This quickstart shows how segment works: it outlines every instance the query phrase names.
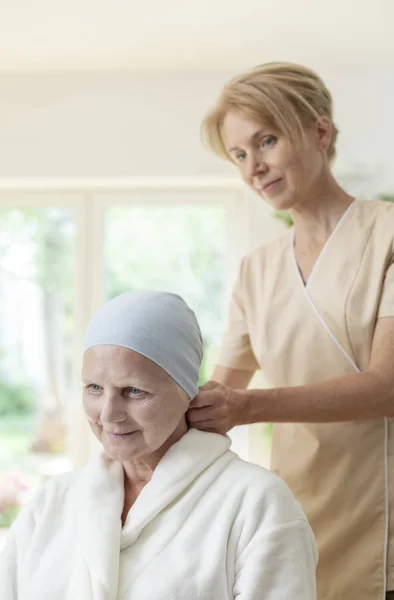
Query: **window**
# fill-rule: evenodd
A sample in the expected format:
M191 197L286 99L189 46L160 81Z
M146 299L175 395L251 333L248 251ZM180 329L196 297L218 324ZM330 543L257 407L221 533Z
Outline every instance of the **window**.
M75 245L75 220L73 211L67 208L10 208L0 210L0 463L0 489L4 494L14 486L34 490L45 476L68 469L71 465L66 456L66 435L65 420L66 406L71 393L73 328L75 297L74 249ZM0 523L12 516L12 507L8 515L0 511Z
M196 313L204 338L204 360L200 381L205 381L213 369L222 332L224 316L223 306L226 242L226 210L224 205L211 204L110 206L105 213L104 279L105 283L105 296L109 298L123 292L141 289L153 289L170 291L181 295Z
M91 189L76 190L33 189L29 191L0 191L0 529L14 518L18 507L13 505L5 518L4 507L13 498L26 499L45 478L84 463L96 447L82 410L79 378L84 331L92 313L105 299L127 290L150 288L170 290L181 294L196 313L203 333L205 354L200 383L208 378L215 363L230 291L240 256L247 251L248 217L243 198L233 186L207 186L165 183L156 186L130 185L126 191L117 192L109 187L99 191ZM250 428L244 427L232 432L235 449L244 458L252 458Z

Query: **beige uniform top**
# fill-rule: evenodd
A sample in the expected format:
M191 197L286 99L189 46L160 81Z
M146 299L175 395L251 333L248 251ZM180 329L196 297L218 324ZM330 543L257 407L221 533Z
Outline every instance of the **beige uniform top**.
M231 303L227 332L224 337L219 363L225 367L252 370L261 368L272 386L296 386L348 375L368 368L376 318L394 317L394 205L381 201L353 201L325 246L305 287L294 256L292 231L253 252L243 260ZM320 555L317 577L319 600L383 600L385 590L394 589L394 515L389 514L389 508L394 508L394 427L390 419L324 424L278 424L273 428L272 467L288 484L301 502L317 538Z

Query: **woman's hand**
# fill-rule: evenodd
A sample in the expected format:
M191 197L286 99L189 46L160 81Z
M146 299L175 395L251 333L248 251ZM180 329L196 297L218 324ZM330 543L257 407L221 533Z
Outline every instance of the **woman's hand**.
M225 434L235 426L243 424L243 419L245 407L244 393L240 390L234 390L214 381L210 381L201 387L199 392L195 399L191 402L187 417L190 426L197 429L221 434Z

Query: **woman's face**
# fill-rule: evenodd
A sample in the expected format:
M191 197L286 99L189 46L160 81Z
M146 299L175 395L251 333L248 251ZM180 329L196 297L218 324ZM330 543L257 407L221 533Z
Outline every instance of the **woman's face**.
M296 207L302 203L314 189L317 182L327 167L327 162L324 151L330 139L331 131L331 125L328 119L318 124L315 129L306 132L307 144L301 150L297 150L290 141L265 127L251 122L236 113L228 112L224 120L223 129L227 151L233 160L238 166L244 181L277 210L286 210Z
M83 386L83 406L93 432L103 446L106 453L110 458L124 462L156 453L178 432L186 427L184 415L188 409L189 401L186 394L169 376L165 371L145 357L131 350L117 346L104 345L91 348L84 355L82 374Z

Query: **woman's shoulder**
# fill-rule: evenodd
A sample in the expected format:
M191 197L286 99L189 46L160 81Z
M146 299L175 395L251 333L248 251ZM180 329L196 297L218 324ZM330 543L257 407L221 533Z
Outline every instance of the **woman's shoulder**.
M80 479L86 468L75 468L71 470L61 474L52 476L43 484L42 488L42 492L47 495L59 494L63 494L72 489L75 485Z
M66 506L68 498L75 492L78 494L78 488L81 477L82 469L78 468L65 473L53 476L48 479L40 486L22 512L30 513L34 519L38 518L40 514L48 512L53 509L55 511L62 507Z
M364 214L377 215L381 215L394 214L394 201L385 200L381 199L356 199L355 202L358 210L364 212Z
M382 200L356 200L355 210L353 214L353 219L354 235L365 240L381 262L383 256L388 258L394 254L394 202Z
M276 254L279 252L283 252L287 251L291 242L292 232L292 228L287 228L284 232L280 234L272 240L268 242L263 243L257 246L253 250L246 254L245 259L247 261L251 261L258 260L267 255Z
M11 532L16 541L21 540L25 543L28 543L30 539L37 530L48 530L50 524L57 523L59 512L63 512L70 504L70 499L73 498L72 502L74 506L79 495L70 493L75 487L80 478L80 468L75 470L59 475L50 478L42 484L34 494L30 500L21 510L11 529Z
M394 232L394 202L383 200L356 200L356 218L362 223L372 222L375 227L384 229L391 228Z
M259 245L244 256L242 262L242 269L248 271L261 268L261 266L265 264L269 266L273 266L280 262L287 257L291 243L292 235L292 228L288 229L277 237L270 241Z
M254 463L248 462L240 458L237 454L234 453L234 460L229 463L229 475L233 477L237 477L241 488L247 489L251 486L256 491L260 490L260 492L271 492L283 495L288 495L289 489L286 483L278 476L273 472L267 468Z
M252 510L256 510L261 514L266 515L269 520L284 522L301 519L302 520L307 520L300 504L296 499L289 487L281 478L271 471L261 466L247 462L237 456L228 466L227 473L228 480L235 480L237 492L241 498L241 506L248 511Z

